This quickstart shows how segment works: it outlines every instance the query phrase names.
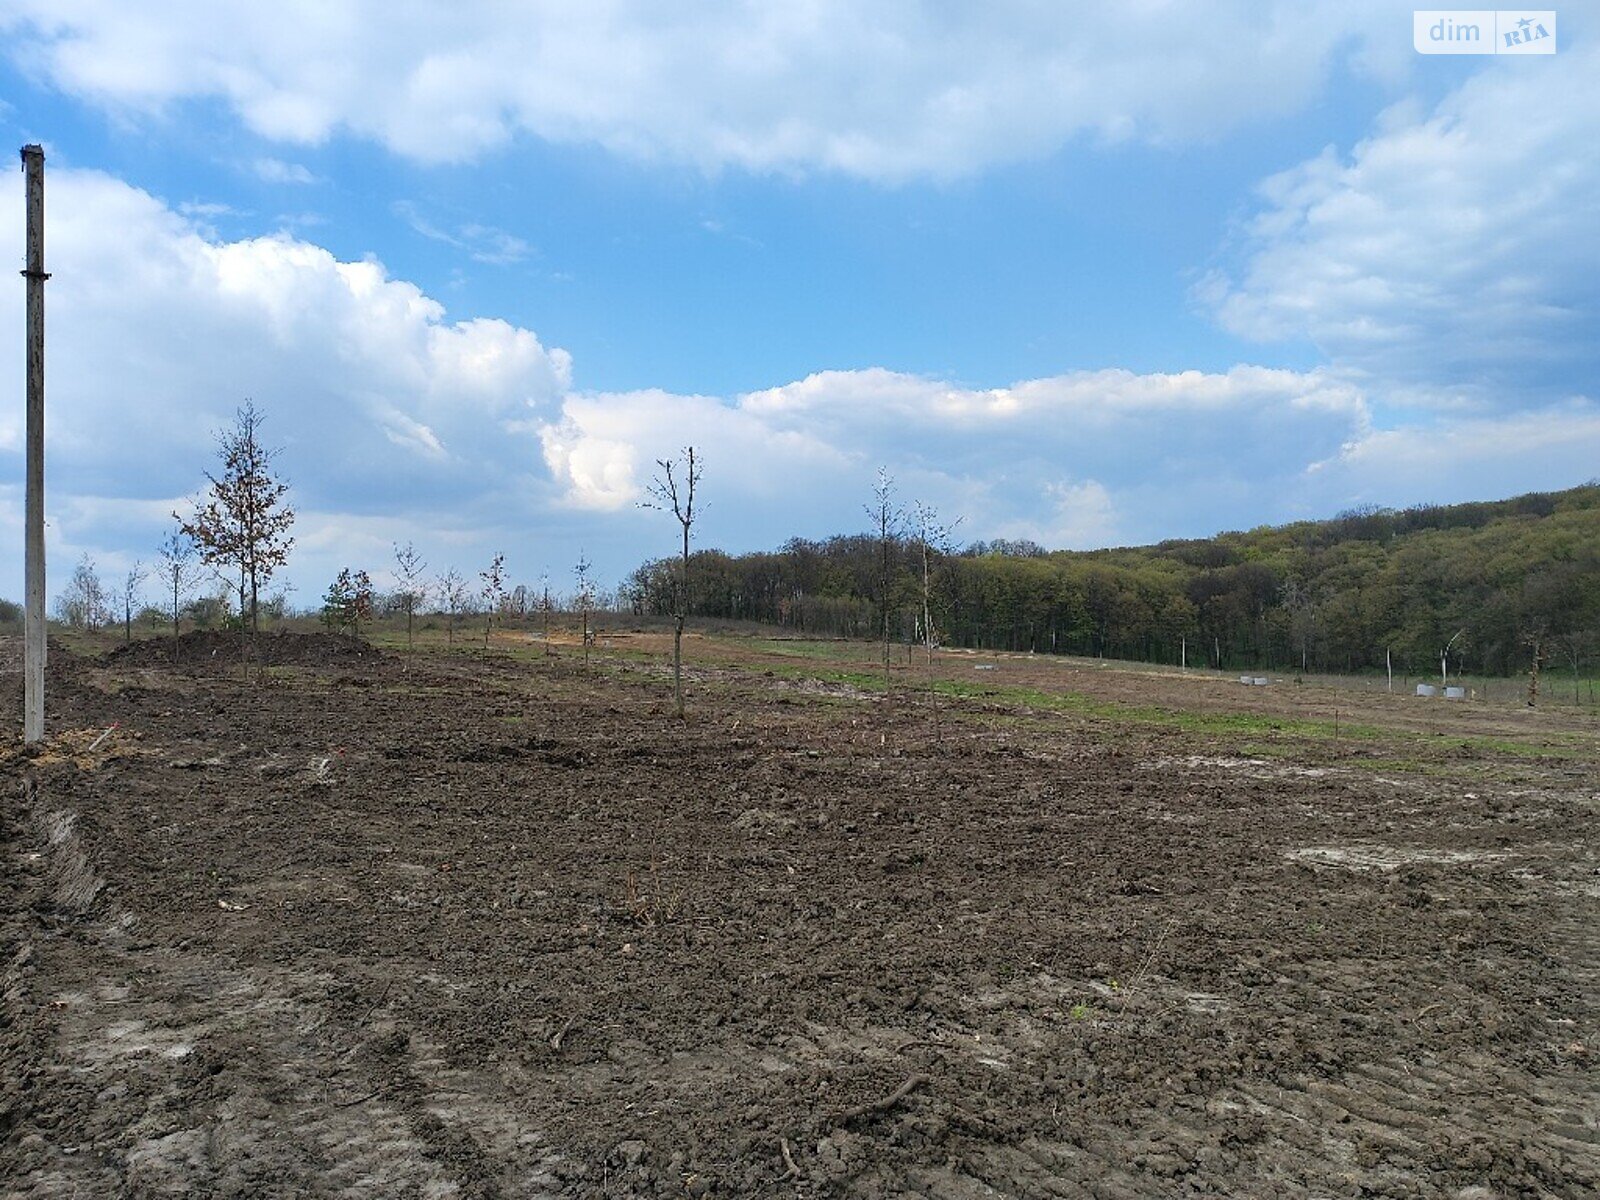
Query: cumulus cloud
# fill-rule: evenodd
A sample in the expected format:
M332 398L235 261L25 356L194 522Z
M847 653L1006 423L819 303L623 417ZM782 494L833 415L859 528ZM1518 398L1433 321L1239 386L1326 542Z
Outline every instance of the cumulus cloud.
M1600 453L1600 413L1585 399L1503 417L1452 418L1427 427L1376 428L1365 393L1338 369L1299 371L1244 365L1220 372L1079 371L991 388L881 369L829 371L733 397L575 390L572 360L528 330L487 316L454 321L438 301L370 259L350 261L288 234L226 242L149 194L95 171L54 170L50 182L50 538L55 563L89 550L111 571L150 553L214 456L213 434L247 396L262 406L301 514L291 574L309 603L341 564L383 571L392 541L416 540L433 566L473 568L503 549L522 578L586 552L611 580L672 544L661 516L638 508L659 459L693 443L707 462L702 545L746 549L859 529L874 470L886 464L903 499L929 502L970 537L1031 537L1051 546L1141 541L1336 511L1353 503L1462 498L1585 478ZM0 456L6 481L20 477L20 411L0 411ZM17 544L18 487L0 482L0 529ZM0 324L20 325L21 289L0 292ZM20 344L0 342L0 373L21 377ZM0 224L0 250L20 258L19 229ZM16 576L0 577L0 594L18 594Z
M546 462L568 506L614 512L642 500L656 456L688 440L702 450L717 489L735 500L711 520L720 535L739 545L765 545L791 533L815 536L859 528L867 483L878 464L888 464L904 497L925 500L952 517L964 515L970 536L1029 536L1051 545L1090 545L1192 529L1197 511L1219 521L1244 496L1281 507L1312 462L1332 457L1369 428L1364 400L1353 386L1327 374L1240 366L1226 373L1137 374L1123 370L1088 371L983 390L881 369L826 372L728 400L653 391L565 398L560 417L541 428Z
M1496 498L1528 491L1572 485L1596 476L1600 455L1600 405L1584 397L1520 412L1461 417L1371 430L1343 447L1337 455L1311 466L1307 474L1306 498L1322 504L1324 513L1363 502L1395 506L1468 498Z
M1013 539L1027 539L1049 548L1087 549L1127 543L1129 539L1122 529L1115 498L1104 484L1094 479L1076 481L1068 479L1042 485L1035 511L997 523L992 536Z
M1243 229L1237 265L1206 280L1199 292L1229 330L1253 339L1310 338L1331 360L1395 399L1446 407L1503 407L1547 403L1578 379L1593 378L1600 361L1600 160L1593 131L1600 123L1600 44L1577 44L1550 58L1496 60L1429 111L1397 107L1346 157L1331 148L1262 184L1260 210Z
M402 155L430 163L473 159L527 133L553 142L595 142L625 156L764 171L827 170L883 180L953 175L1050 153L1074 137L1168 141L1211 137L1243 123L1294 112L1311 101L1341 54L1391 72L1410 55L1392 0L1309 5L1288 0L1228 0L1204 6L1145 3L1071 8L1013 0L979 7L927 4L864 5L831 0L800 5L723 3L682 6L540 2L521 5L251 4L230 0L207 5L201 21L184 2L116 4L100 0L9 0L0 11L17 60L60 89L127 114L156 111L175 101L219 98L255 132L287 143L317 143L342 130L375 139Z
M532 423L553 410L572 382L570 358L529 331L489 317L452 322L441 304L374 261L342 261L320 246L283 235L222 242L151 195L101 173L59 169L49 179L49 454L52 536L74 546L103 525L103 510L83 508L82 497L115 498L140 519L169 512L175 499L195 489L214 460L213 434L248 396L267 412L267 439L283 448L281 463L306 509L397 517L428 527L466 519L512 523L539 503L540 445ZM0 455L20 453L20 411L0 414ZM0 294L0 322L20 327L22 295L10 289ZM20 378L20 343L0 344L0 369ZM20 228L8 222L0 232L2 252L21 259ZM152 547L160 535L152 525L143 539Z

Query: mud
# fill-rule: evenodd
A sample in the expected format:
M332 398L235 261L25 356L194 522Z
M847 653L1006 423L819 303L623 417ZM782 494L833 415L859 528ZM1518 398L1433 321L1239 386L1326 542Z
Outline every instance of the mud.
M169 671L155 650L53 667L51 741L25 753L10 728L0 787L5 942L0 947L0 1194L7 1196L733 1197L1588 1197L1600 1190L1600 1093L1596 1086L1596 754L1539 758L1454 745L1408 767L1359 744L1263 759L1238 740L952 699L936 730L921 702L764 676L762 662L700 671L683 725L653 664L599 656L586 674L571 657L310 656L247 683L234 672ZM6 713L20 713L20 685L5 679Z
M143 639L115 647L104 655L105 663L114 668L145 667L171 667L190 671L243 664L272 666L348 664L373 661L382 653L362 639L345 634L272 631L253 636L229 631L200 630L185 632L178 638Z

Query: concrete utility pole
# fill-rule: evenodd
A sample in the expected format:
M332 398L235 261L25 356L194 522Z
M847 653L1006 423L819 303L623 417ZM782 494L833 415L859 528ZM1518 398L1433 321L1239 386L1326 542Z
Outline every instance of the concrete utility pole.
M44 283L50 277L44 272L44 151L39 144L22 147L26 192L26 316L26 494L25 527L25 701L24 741L33 744L44 737L46 637L45 603L44 480Z

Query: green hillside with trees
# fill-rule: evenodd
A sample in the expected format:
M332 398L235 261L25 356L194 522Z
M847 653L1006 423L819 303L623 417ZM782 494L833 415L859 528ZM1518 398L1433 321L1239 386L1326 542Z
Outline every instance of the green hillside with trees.
M1389 653L1397 670L1436 670L1447 645L1452 669L1503 675L1527 670L1535 653L1551 666L1581 670L1600 649L1600 481L1566 491L1524 495L1505 501L1350 511L1335 518L1137 547L1086 552L1048 551L1028 541L980 542L934 554L928 581L934 630L941 644L974 648L1058 653L1219 667L1352 672L1383 667ZM693 555L690 608L699 617L754 620L817 636L880 637L886 620L895 641L922 641L923 581L921 541L901 527L885 542L874 533L788 542L777 550L733 556L709 549ZM665 614L671 601L672 562L661 559L638 568L626 589L637 612Z

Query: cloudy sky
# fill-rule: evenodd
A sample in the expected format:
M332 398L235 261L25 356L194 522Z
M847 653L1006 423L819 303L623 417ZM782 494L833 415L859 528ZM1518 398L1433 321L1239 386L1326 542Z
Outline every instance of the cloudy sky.
M1417 56L1410 9L1384 0L1138 0L1087 9L1030 3L443 3L1 0L0 121L15 146L40 141L48 154L49 528L53 591L84 551L111 576L154 549L213 461L213 435L247 396L264 409L300 514L288 578L309 605L341 564L386 573L395 541L414 540L432 567L473 574L503 549L514 580L567 586L581 551L608 583L673 545L671 520L638 505L658 459L692 442L706 458L701 544L739 551L860 528L876 468L977 537L1031 537L1053 548L1135 543L1384 505L1494 497L1600 476L1600 30L1582 9L1561 10L1555 56ZM0 377L11 381L0 418L0 595L21 596L22 280L0 289ZM23 198L18 170L0 242L21 266Z

